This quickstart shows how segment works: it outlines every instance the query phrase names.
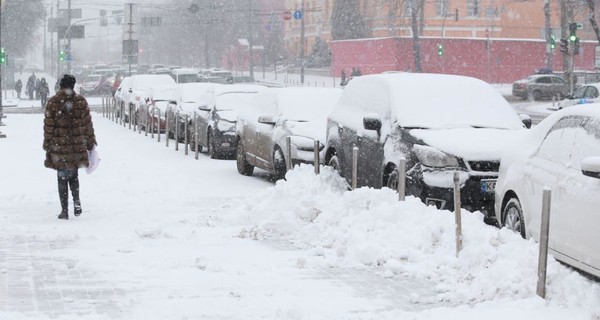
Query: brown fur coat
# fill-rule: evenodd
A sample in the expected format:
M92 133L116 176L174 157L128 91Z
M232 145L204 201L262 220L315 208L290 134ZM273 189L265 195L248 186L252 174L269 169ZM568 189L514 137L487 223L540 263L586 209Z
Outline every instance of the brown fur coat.
M87 150L91 150L96 143L96 140L89 107L85 98L76 94L68 96L61 89L56 95L49 99L45 112L44 127L44 137L43 148L46 152L45 166L52 169L75 169L89 166Z

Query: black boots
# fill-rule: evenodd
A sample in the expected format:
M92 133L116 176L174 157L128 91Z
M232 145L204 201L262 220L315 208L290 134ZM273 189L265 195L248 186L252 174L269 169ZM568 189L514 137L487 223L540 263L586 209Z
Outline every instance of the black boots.
M66 169L58 170L58 186L59 196L61 204L62 210L58 218L66 220L68 219L68 191L70 187L72 193L74 204L74 212L75 216L81 215L82 211L81 204L79 196L79 187L78 174L77 169L72 170Z

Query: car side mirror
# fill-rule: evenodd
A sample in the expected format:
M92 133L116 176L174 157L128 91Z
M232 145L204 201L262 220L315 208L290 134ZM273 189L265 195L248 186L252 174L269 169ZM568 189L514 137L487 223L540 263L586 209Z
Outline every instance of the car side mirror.
M365 116L363 119L363 125L364 129L369 130L374 130L378 132L378 134L382 126L382 122L381 121L378 117L372 116Z
M274 119L271 115L261 115L263 116L259 116L258 121L259 123L264 124L271 125L275 125L276 123Z
M520 119L527 129L530 129L532 125L532 120L530 116L526 114L519 114Z
M595 156L597 157L589 157L584 159L581 163L581 169L584 176L592 177L593 178L600 179L600 157Z
M211 111L211 108L207 105L200 105L202 106L198 106L198 109L202 111Z
M132 93L132 88L131 88L127 91L130 93Z
M169 104L176 105L177 105L177 102L173 100L171 100L170 99Z

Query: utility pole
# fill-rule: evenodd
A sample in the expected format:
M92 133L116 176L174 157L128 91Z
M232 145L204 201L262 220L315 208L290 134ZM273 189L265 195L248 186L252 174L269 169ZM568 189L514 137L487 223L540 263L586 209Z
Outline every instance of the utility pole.
M305 66L304 62L305 56L305 0L302 0L301 4L301 8L300 10L302 14L301 21L301 37L300 35L301 40L300 49L301 53L300 53L301 75L301 83L304 84L305 80Z
M567 14L568 9L567 0L560 0L561 16L560 20L561 26L561 38L565 38L568 39L568 12ZM571 75L569 61L570 60L567 52L563 52L562 59L563 57L563 68L564 76L566 81L570 82Z
M56 63L57 63L56 76L57 79L60 79L61 68L60 61L59 61L57 56L56 56L52 58L55 59ZM56 55L57 55L61 52L60 41L60 37L59 32L56 32L57 36L57 50ZM58 0L56 2L57 17L61 16L60 15L60 1Z
M545 16L546 44L547 63L546 68L552 70L553 68L553 49L551 48L552 34L551 23L550 18L551 20L551 15L550 0L545 0L544 9Z
M50 73L51 75L55 74L55 65L56 57L54 54L54 32L53 32L51 33L50 34L50 54L48 58L48 59L50 63ZM50 8L50 19L52 20L54 17L53 12L54 8L51 3Z
M69 33L67 40L67 72L65 73L70 74L71 72L71 62L72 58L71 45L71 36ZM67 14L68 24L71 25L71 21L72 17L71 12L71 1L73 0L68 0L68 7Z
M44 16L43 36L44 34L43 43L43 68L46 73L48 71L47 66L48 55L47 42L47 25L48 17L46 11L44 10L45 11Z
M249 64L249 71L250 77L254 77L254 73L253 66L254 68L253 54L253 30L252 26L253 4L253 0L247 0L249 1L248 22L248 29L249 37L248 35L249 47L249 55L250 59Z
M129 9L129 20L128 24L129 24L128 36L130 45L131 45L133 37L132 38L133 32L133 3L128 3ZM129 52L128 57L128 76L131 76L132 64L132 59L133 57L132 52Z

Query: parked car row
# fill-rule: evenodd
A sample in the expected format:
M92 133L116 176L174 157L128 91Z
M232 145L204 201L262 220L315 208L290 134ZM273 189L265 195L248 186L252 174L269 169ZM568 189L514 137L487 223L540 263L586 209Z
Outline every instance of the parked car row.
M199 149L206 149L211 158L235 159L238 173L252 176L255 167L266 170L276 179L283 179L290 165L304 163L313 164L313 153L317 139L321 163L335 168L350 184L353 172L353 147L359 148L356 179L358 187L389 188L395 189L401 176L405 176L407 193L441 209L453 209L453 175L459 171L462 207L484 213L487 222L506 227L526 237L539 238L541 195L544 186L554 189L550 249L557 258L600 277L600 246L593 229L600 220L595 210L600 204L600 130L600 104L588 104L559 111L529 131L532 119L517 114L501 95L487 83L470 77L433 74L392 73L357 77L342 90L313 88L268 88L255 85L226 85L215 83L175 83L171 77L149 81L136 76L127 81L132 89L120 99L132 107L140 124L148 124L147 114L160 111L162 122L153 117L154 127L181 141L187 136L194 147L196 137ZM398 164L402 157L407 163L405 175L399 175ZM289 151L286 141L289 136L291 143ZM168 130L164 117L165 113L168 117Z

